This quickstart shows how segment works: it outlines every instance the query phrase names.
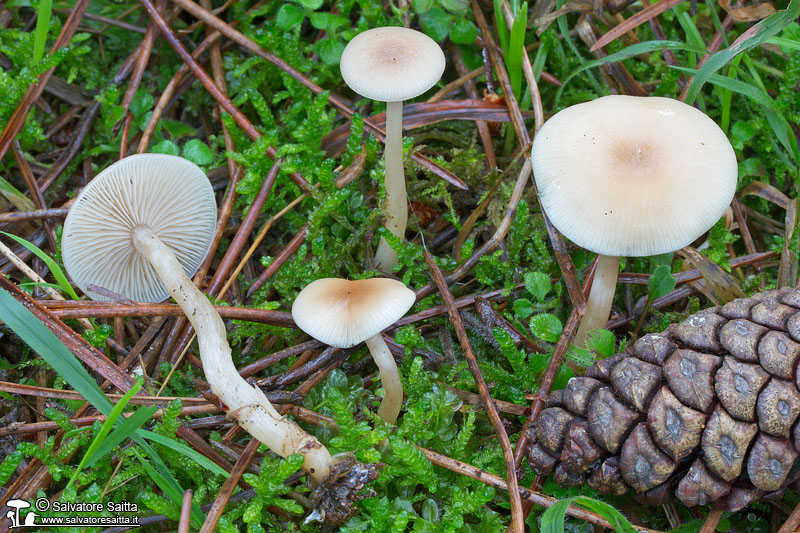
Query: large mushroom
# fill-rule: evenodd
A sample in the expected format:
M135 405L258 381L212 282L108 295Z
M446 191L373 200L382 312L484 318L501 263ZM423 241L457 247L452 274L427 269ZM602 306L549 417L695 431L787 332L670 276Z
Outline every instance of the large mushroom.
M304 456L303 467L317 483L327 476L334 461L326 448L296 424L278 413L261 390L250 385L239 375L233 363L224 323L207 298L190 279L209 251L216 221L216 205L213 191L207 177L198 166L182 158L160 154L142 154L125 158L107 168L95 177L76 199L65 221L62 244L64 264L75 283L89 296L95 299L108 299L103 295L92 291L89 285L96 285L135 301L158 302L171 295L183 310L196 331L204 373L213 393L219 398L242 427L277 454L284 457L297 452Z
M378 409L378 416L385 421L394 424L399 414L403 398L403 390L395 360L382 337L380 332L402 317L415 302L416 294L399 281L383 278L377 278L353 281L335 278L324 278L312 282L299 293L292 307L292 315L298 327L316 339L335 347L346 348L365 342L378 368L385 395Z
M677 100L659 97L638 97L613 95L565 108L547 121L535 137L532 149L533 170L543 208L556 228L579 246L600 254L584 317L573 342L583 347L589 331L606 326L615 290L620 256L649 256L675 251L691 243L717 222L733 198L737 182L737 162L731 144L716 123L700 111Z
M341 57L340 68L345 83L358 94L376 101L386 102L385 177L386 198L384 207L385 227L403 241L407 223L407 203L403 163L402 138L403 101L416 97L428 90L440 79L445 67L445 57L439 45L429 37L418 31L401 27L379 27L360 33L347 44ZM375 257L377 268L388 273L397 262L397 252L392 249L385 240L381 238Z

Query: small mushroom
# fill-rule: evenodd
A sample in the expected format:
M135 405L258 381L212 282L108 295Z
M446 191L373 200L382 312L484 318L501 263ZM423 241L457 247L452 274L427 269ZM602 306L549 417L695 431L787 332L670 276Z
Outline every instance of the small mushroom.
M691 243L719 220L732 199L737 183L737 164L734 151L725 135L715 122L698 110L679 101L660 97L639 97L611 95L564 109L548 120L535 137L532 149L533 170L543 208L555 227L575 243L600 255L587 307L575 338L575 345L583 346L590 330L604 327L609 316L616 285L620 256L646 256L672 252Z
M399 414L403 398L403 391L396 363L380 332L402 317L415 302L416 294L399 281L383 278L377 278L353 281L335 278L326 278L313 281L299 293L292 307L292 314L297 326L311 336L331 346L346 348L365 342L378 368L385 394L378 410L379 417L385 421L394 424Z
M348 43L341 56L340 67L343 80L357 94L377 101L386 102L385 177L386 203L384 207L385 227L400 239L404 239L408 213L403 163L402 138L403 101L416 97L428 90L440 79L445 67L445 57L439 45L428 36L415 30L401 27L382 27L368 30L359 34ZM397 252L392 249L385 240L381 238L375 257L377 268L388 273L397 262Z
M76 199L65 221L62 242L64 264L70 276L87 295L95 299L105 299L88 287L91 283L135 301L158 302L171 295L186 314L196 332L205 376L212 390L242 427L277 454L285 457L297 452L304 456L304 468L316 482L322 482L334 462L326 448L297 425L277 412L261 390L250 385L239 375L233 363L224 323L207 298L190 280L209 250L216 222L216 205L213 191L207 177L198 166L182 158L161 154L141 154L125 158L110 166L95 177Z

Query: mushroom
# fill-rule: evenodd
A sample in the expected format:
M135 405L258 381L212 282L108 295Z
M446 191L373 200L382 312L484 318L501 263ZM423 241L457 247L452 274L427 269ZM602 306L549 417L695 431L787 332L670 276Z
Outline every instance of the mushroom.
M532 149L533 170L543 209L556 228L578 245L599 254L596 271L584 316L574 342L583 347L589 331L604 327L610 314L619 267L619 256L647 256L675 251L691 243L716 223L732 200L737 184L737 163L732 146L716 123L700 111L679 101L667 98L612 95L566 108L549 119L535 137Z
M379 370L382 385L386 393L378 409L379 418L394 425L399 414L403 398L403 391L395 361L380 332L402 317L415 302L416 294L401 282L393 279L377 278L353 281L335 278L323 278L310 283L297 296L292 307L292 315L298 327L316 339L335 347L346 348L365 342Z
M408 215L403 162L402 139L403 101L416 97L428 90L440 79L445 67L445 57L439 45L428 36L415 30L401 27L382 27L372 29L359 34L348 43L341 56L340 67L342 76L346 84L359 95L377 101L386 102L385 177L386 196L384 209L385 227L400 239L404 239ZM397 254L382 237L375 255L376 267L385 272L390 271L397 262Z
M108 299L90 289L90 283L137 301L158 302L171 295L186 314L196 332L204 372L211 389L242 427L277 454L284 457L298 452L304 456L303 467L317 483L327 476L333 461L327 449L297 425L277 412L261 390L250 385L239 375L233 363L223 321L207 298L190 279L209 251L216 223L216 207L214 193L206 176L198 166L182 158L161 154L141 154L124 158L98 174L77 197L65 221L62 242L63 260L68 273L85 294L95 299Z

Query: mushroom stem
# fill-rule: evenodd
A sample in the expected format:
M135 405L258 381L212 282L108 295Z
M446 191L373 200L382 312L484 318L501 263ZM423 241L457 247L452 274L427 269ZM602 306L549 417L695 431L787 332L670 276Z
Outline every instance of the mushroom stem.
M317 484L327 476L333 461L326 448L296 424L282 416L277 412L261 390L250 385L240 376L233 363L224 324L221 318L207 298L186 275L171 249L147 226L137 226L132 231L132 241L136 250L146 258L156 271L167 290L183 310L196 331L204 373L212 391L229 409L229 416L237 420L239 425L277 454L283 457L296 453L304 455L303 467Z
M378 368L382 386L386 392L378 410L378 416L383 420L391 424L395 423L400 411L403 399L403 390L395 360L381 334L368 338L365 342Z
M604 328L609 318L615 292L619 266L619 257L614 256L598 255L598 260L589 298L586 303L587 309L586 313L581 320L580 325L573 341L576 346L583 347L588 337L589 332L600 328Z
M402 132L403 112L403 102L387 102L386 113L386 133L384 154L385 164L385 202L384 209L385 221L384 226L394 235L400 239L404 239L408 216L405 180L403 166ZM385 239L381 238L375 256L375 261L378 269L384 272L390 272L398 259L398 253L388 245Z

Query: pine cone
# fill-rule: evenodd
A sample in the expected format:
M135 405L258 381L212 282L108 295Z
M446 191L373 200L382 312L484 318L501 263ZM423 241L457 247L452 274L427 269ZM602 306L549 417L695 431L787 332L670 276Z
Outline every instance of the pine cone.
M687 506L713 504L734 512L763 497L780 496L787 486L800 480L800 423L795 424L800 414L800 376L797 372L800 343L800 290L781 288L694 314L660 334L647 335L635 342L631 353L619 354L594 364L583 377L572 378L564 390L553 393L533 426L527 430L530 443L525 453L533 469L542 476L552 473L559 485L570 486L586 483L600 492L619 495L632 488L643 503L662 504L674 495Z

